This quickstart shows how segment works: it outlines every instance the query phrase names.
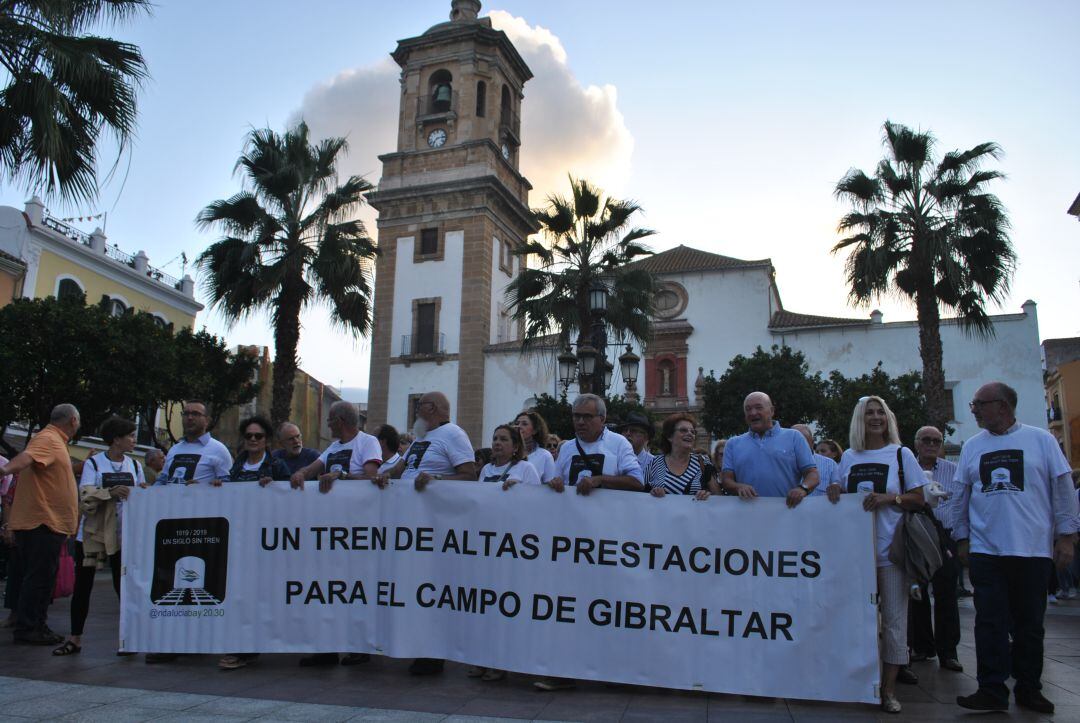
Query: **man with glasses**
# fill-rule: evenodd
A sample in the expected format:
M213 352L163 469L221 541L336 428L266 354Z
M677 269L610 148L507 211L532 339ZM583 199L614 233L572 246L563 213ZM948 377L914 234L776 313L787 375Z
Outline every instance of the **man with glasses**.
M725 447L721 481L721 487L728 493L749 501L756 497L786 497L788 508L794 508L818 486L819 476L814 456L805 438L795 430L782 428L774 419L774 406L769 396L763 392L753 392L744 399L744 415L749 428L747 432L729 439Z
M295 423L286 421L279 425L276 434L279 443L281 447L273 451L272 456L284 462L291 475L311 464L319 457L319 451L315 449L304 447L301 430Z
M162 471L155 480L154 485L173 484L211 484L227 478L233 463L232 456L225 445L211 436L207 430L209 421L206 404L198 400L189 400L183 404L182 416L183 438L170 448L163 464Z
M1008 385L994 381L979 388L969 406L982 430L963 445L955 480L962 486L953 515L953 537L957 542L959 560L969 562L976 611L975 630L978 690L972 695L956 697L959 706L974 710L1003 711L1009 708L1009 691L1005 683L1011 675L1016 681L1013 692L1019 706L1046 715L1054 713L1054 704L1041 693L1044 628L1048 586L1055 562L1060 570L1071 563L1080 523L1080 512L1068 464L1055 439L1046 430L1016 422L1017 393Z
M606 407L603 399L593 394L581 394L575 400L571 409L576 438L562 442L557 461L557 476L549 482L549 486L561 492L565 485L574 486L579 494L587 495L594 490L603 488L632 491L644 491L643 473L630 442L622 435L605 429Z
M925 590L921 599L909 601L909 644L912 650L911 662L927 661L936 655L942 668L960 673L964 670L957 657L957 649L960 639L960 628L957 595L958 566L955 545L949 536L947 540L950 553L931 581L934 602L932 617L930 600ZM944 530L951 535L956 501L960 498L962 491L955 482L957 465L942 457L944 442L942 432L933 426L924 426L915 433L915 451L920 465L930 479L943 487L949 496L941 500L933 512Z

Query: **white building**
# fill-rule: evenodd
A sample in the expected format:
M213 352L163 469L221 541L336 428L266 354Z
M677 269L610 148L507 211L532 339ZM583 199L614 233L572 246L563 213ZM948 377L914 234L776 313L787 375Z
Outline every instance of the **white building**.
M371 201L380 213L369 403L369 427L386 422L404 430L412 425L415 399L424 392L438 389L449 397L455 421L467 430L475 446L484 446L494 427L511 419L538 393L558 394L556 349L542 346L524 356L504 298L505 287L520 269L511 251L537 229L528 211L529 182L517 171L523 86L532 74L505 35L478 16L478 0L452 0L451 21L434 26L420 36L400 41L392 57L402 66L398 150L383 156L383 176ZM698 407L696 383L704 371L724 372L733 356L783 343L805 354L812 370L856 376L870 371L879 360L891 376L921 369L917 325L911 321L884 323L877 311L868 318L830 318L794 313L783 308L770 259L743 260L680 246L639 262L660 279L653 339L641 355L644 404L659 412ZM989 342L967 337L953 320L941 324L947 387L953 392L954 442L964 441L976 431L965 404L984 381L1001 380L1015 387L1020 396L1019 420L1035 425L1045 424L1037 319L1034 302L1028 301L1020 313L992 317L997 337Z

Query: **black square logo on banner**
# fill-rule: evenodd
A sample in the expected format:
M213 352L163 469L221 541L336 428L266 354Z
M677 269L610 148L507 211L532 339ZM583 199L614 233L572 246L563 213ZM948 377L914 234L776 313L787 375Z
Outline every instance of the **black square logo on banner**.
M229 522L225 517L162 519L156 526L154 545L154 571L150 594L151 600L155 605L170 606L206 606L219 605L225 601L227 577Z

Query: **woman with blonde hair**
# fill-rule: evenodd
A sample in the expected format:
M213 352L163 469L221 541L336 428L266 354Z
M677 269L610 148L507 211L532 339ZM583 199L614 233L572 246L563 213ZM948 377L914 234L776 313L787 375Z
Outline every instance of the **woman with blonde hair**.
M841 493L864 493L862 508L875 513L877 579L882 630L881 651L882 667L881 698L883 711L890 713L901 713L901 706L894 693L899 669L910 661L907 643L907 616L909 581L904 570L889 561L889 552L903 510L917 510L925 504L921 488L927 481L914 454L901 445L895 416L881 396L867 396L860 399L853 412L849 435L850 448L842 454L839 473L840 483L830 484L826 492L831 501L836 502Z

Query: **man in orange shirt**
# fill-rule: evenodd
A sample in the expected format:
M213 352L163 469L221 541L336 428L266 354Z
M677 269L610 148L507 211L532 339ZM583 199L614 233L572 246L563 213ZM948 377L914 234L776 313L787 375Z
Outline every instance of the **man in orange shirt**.
M80 427L79 411L72 404L59 404L52 411L49 424L11 462L0 468L0 478L8 474L21 473L9 521L23 565L23 578L16 610L14 642L19 644L54 645L64 639L50 630L45 622L58 568L60 549L67 537L76 534L78 523L78 495L67 444Z

